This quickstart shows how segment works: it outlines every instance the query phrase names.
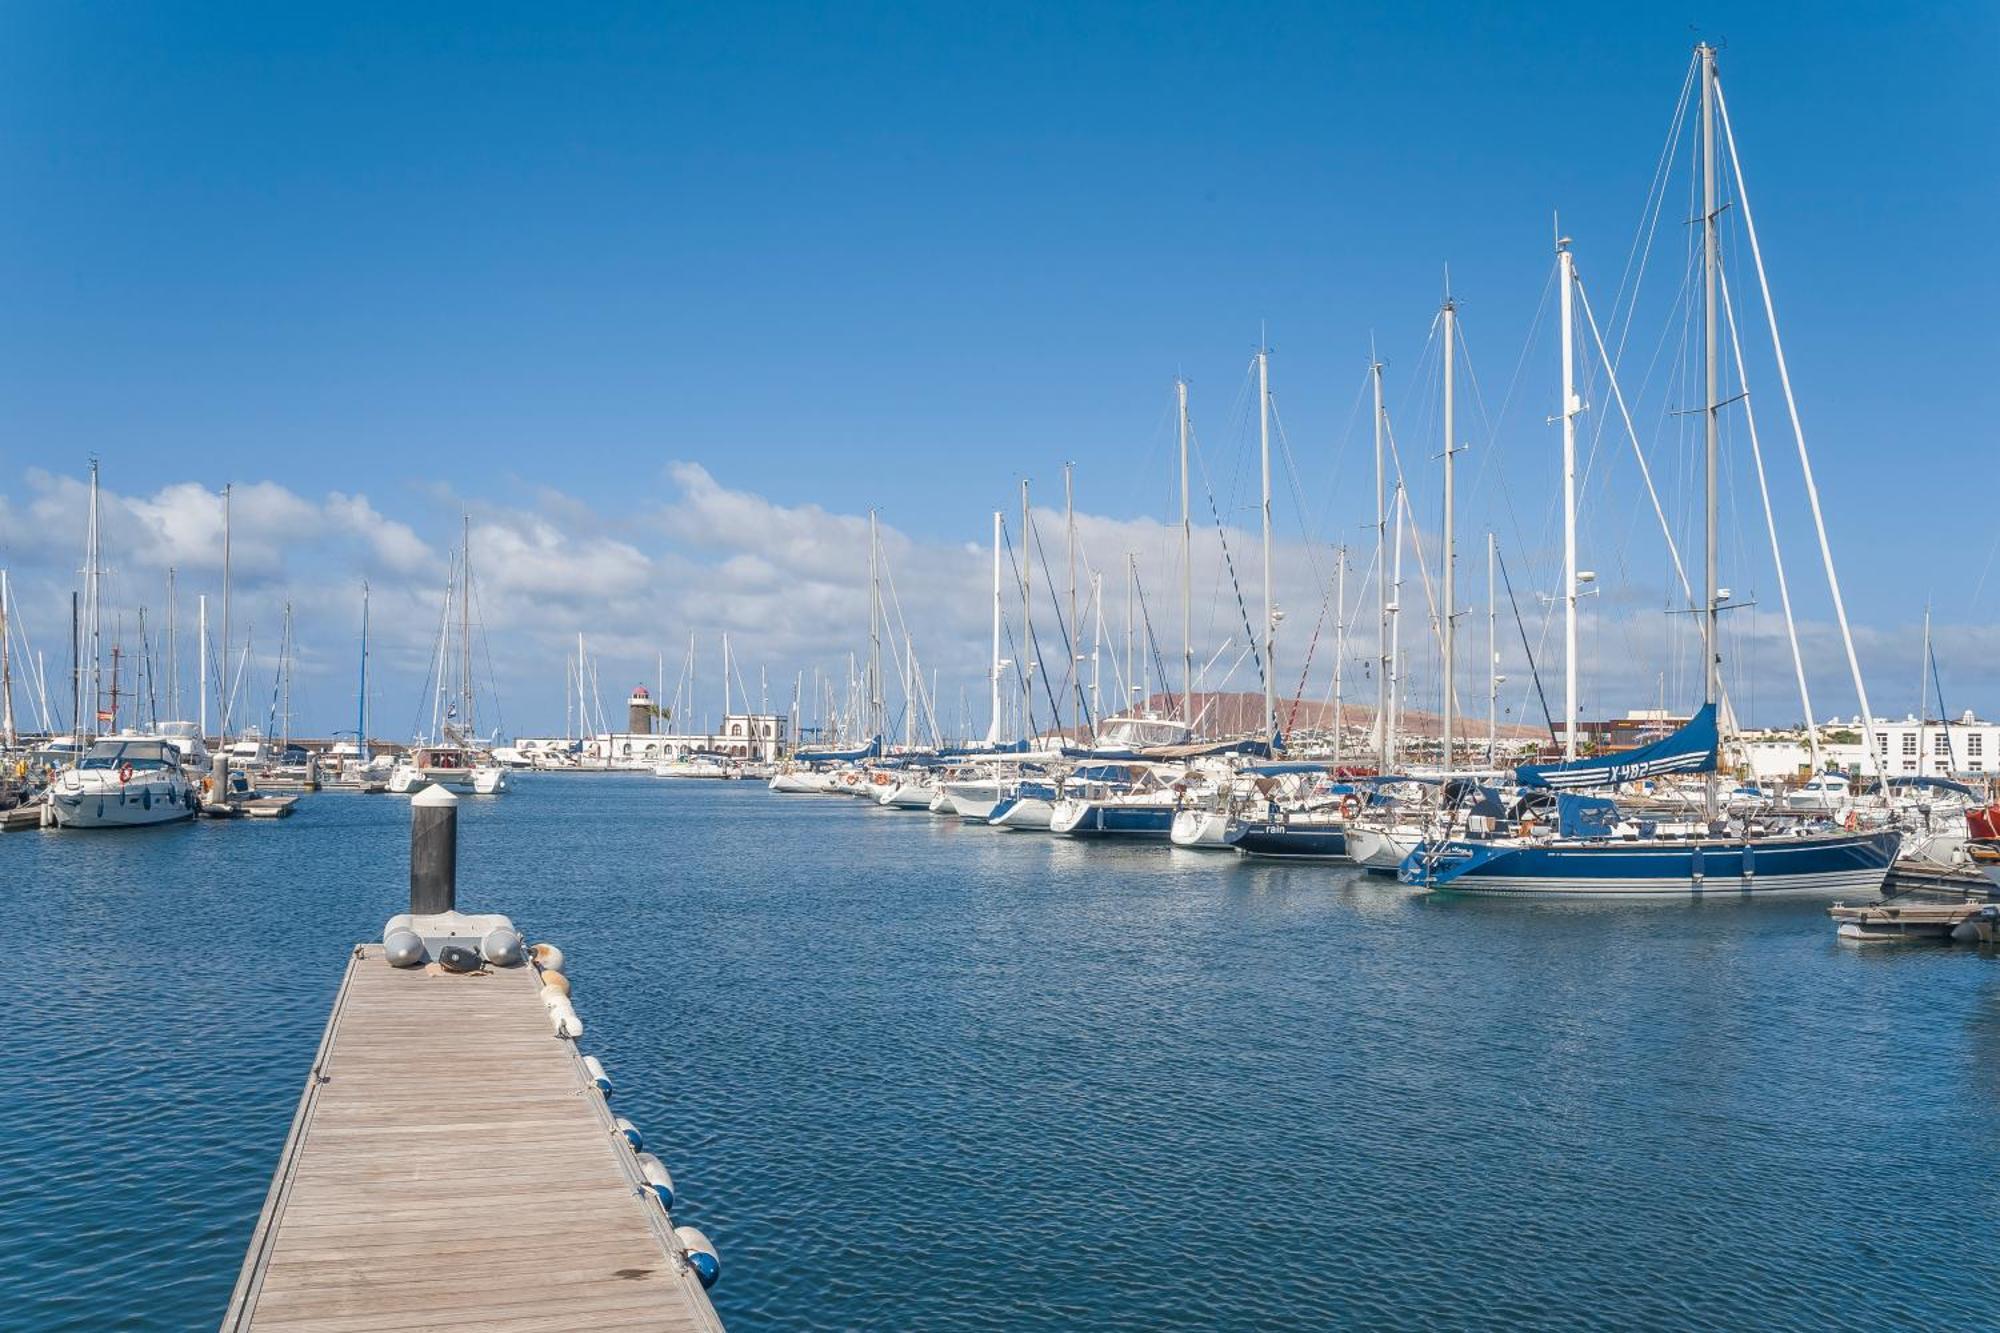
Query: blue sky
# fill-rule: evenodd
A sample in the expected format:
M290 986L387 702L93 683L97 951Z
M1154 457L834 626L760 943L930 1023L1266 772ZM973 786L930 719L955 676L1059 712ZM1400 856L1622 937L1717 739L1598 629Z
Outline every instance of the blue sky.
M1483 389L1497 398L1536 319L1556 207L1608 305L1696 32L1717 40L1854 613L1879 631L1885 673L1927 593L1958 626L1991 621L1995 589L1969 599L1993 536L1983 472L1991 452L1996 145L1989 96L2000 26L1992 7L1713 6L1365 7L1068 6L1041 10L854 6L236 6L12 6L1 55L0 492L13 502L9 561L81 538L35 527L31 469L74 478L94 451L119 493L154 497L178 483L272 482L314 502L339 491L442 548L461 504L629 548L698 585L704 548L654 520L687 498L675 462L776 507L854 517L873 504L918 548L979 541L1023 473L1053 496L1062 460L1077 461L1080 504L1110 520L1166 515L1163 406L1174 371L1191 376L1204 449L1222 472L1242 465L1242 367L1265 326L1289 436L1324 526L1360 522L1365 476L1334 464L1373 335L1406 394L1449 262ZM1529 377L1492 449L1510 475L1547 472L1547 380ZM777 674L846 649L826 623L740 626ZM668 645L728 618L691 600L611 606L652 623L588 628ZM390 576L375 556L329 547L310 567L263 570L271 595L339 574ZM560 673L543 660L504 667L530 727L560 708ZM976 607L936 624L931 660L977 671ZM1466 558L1501 501L1474 490L1461 511ZM1626 542L1623 504L1585 522L1600 547ZM1961 663L1968 705L2000 707L1984 675ZM327 671L350 630L328 615ZM1664 557L1635 544L1628 561L1653 573Z

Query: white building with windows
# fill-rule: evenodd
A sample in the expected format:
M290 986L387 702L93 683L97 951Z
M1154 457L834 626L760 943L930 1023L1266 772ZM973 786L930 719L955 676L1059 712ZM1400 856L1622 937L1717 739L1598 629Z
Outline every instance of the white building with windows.
M1820 728L1821 748L1828 764L1849 773L1873 777L1877 775L1877 755L1881 755L1889 776L1978 777L2000 772L2000 723L1979 720L1969 709L1956 720L1920 719L1912 715L1896 721L1876 718L1874 748L1865 743L1865 725L1860 717L1830 721ZM1804 753L1804 739L1797 741L1799 752Z

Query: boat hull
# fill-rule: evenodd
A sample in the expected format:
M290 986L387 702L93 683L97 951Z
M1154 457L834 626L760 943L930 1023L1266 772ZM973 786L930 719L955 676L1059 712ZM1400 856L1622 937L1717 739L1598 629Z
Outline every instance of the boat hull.
M1224 811L1193 808L1178 810L1174 817L1169 837L1170 842L1176 847L1228 850L1232 845L1229 815Z
M150 826L192 819L197 804L185 782L133 782L117 788L88 786L76 791L64 791L60 785L50 793L53 818L59 827L75 829L102 829Z
M1897 830L1773 839L1760 843L1710 842L1679 846L1582 843L1560 846L1452 841L1436 849L1421 847L1406 859L1398 874L1405 883L1453 892L1505 896L1684 899L1699 896L1772 897L1779 896L1832 897L1881 891L1902 838Z
M1017 795L1005 798L996 805L988 820L989 825L1008 829L1050 831L1054 808L1054 802L1044 797L1028 795Z
M1234 845L1238 851L1248 856L1269 859L1324 860L1349 861L1346 825L1303 826L1277 822L1257 822L1241 825Z
M1175 811L1171 805L1125 805L1114 802L1086 801L1066 801L1057 804L1052 811L1050 832L1075 838L1106 836L1165 839L1170 836Z

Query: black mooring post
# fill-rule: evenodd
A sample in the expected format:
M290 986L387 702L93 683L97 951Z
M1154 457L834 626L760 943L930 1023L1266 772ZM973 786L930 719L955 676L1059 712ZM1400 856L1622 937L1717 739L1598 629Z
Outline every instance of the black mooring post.
M458 798L443 786L432 784L411 799L410 880L410 912L415 916L455 911L456 869L456 826Z

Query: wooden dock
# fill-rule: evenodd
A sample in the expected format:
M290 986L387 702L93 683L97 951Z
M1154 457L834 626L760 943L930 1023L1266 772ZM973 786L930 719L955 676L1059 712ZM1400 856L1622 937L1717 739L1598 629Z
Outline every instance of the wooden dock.
M352 954L222 1327L228 1333L255 1328L303 1333L372 1333L416 1329L656 1329L719 1333L721 1325L662 1205L651 1191L573 1041L555 1035L533 963L452 974L438 965L392 968L378 943Z

